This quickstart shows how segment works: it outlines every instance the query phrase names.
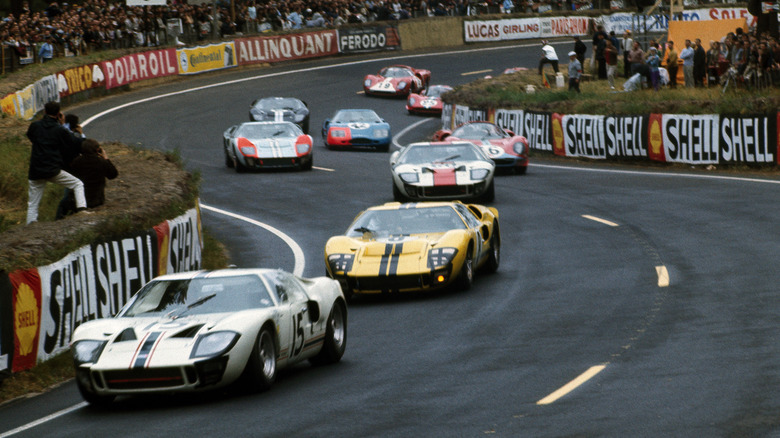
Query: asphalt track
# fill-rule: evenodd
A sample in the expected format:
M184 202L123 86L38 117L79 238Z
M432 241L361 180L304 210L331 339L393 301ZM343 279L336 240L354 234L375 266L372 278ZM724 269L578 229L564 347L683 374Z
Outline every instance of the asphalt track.
M268 393L120 399L109 412L85 408L72 381L44 394L0 407L0 436L73 437L223 436L382 437L571 436L778 436L780 432L780 334L777 301L780 218L777 181L721 175L568 164L536 157L526 176L499 176L494 205L501 212L502 262L496 274L479 276L471 291L395 298L357 300L350 306L348 347L342 363L316 369L305 364L283 373ZM323 147L317 126L339 108L373 108L390 123L400 144L430 138L439 121L407 115L400 100L371 98L360 94L362 76L392 62L431 69L433 82L455 85L514 66L536 67L539 45L519 46L433 54L391 54L395 59L339 58L203 76L88 103L76 108L90 137L163 150L179 149L187 167L202 174L203 224L227 245L235 265L277 267L311 276L324 274L323 247L329 236L342 233L360 209L392 200L388 154L366 151L329 151ZM249 102L263 95L292 95L306 100L312 110L312 133L317 143L313 171L238 174L224 166L220 140L222 130L247 119ZM559 54L569 50L568 42L557 46ZM146 98L153 99L111 110Z

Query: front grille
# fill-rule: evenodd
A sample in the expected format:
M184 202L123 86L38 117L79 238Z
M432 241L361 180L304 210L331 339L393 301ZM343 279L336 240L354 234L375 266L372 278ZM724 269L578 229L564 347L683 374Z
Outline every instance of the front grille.
M259 168L270 167L286 167L297 166L301 160L298 158L291 158L248 158L247 160L249 165Z
M147 389L166 388L177 387L189 383L195 383L185 381L183 369L178 367L167 367L165 368L144 368L106 371L102 373L103 380L109 389L118 390Z
M408 289L421 289L429 287L431 283L430 275L426 274L422 275L392 276L370 277L350 277L348 281L350 288L354 290L373 291L394 291Z
M350 143L355 146L373 146L378 144L380 143L376 140L368 138L359 137L356 137L352 138Z
M436 197L459 196L471 194L473 190L472 186L463 186L454 185L450 186L423 187L421 188L420 193L421 197Z

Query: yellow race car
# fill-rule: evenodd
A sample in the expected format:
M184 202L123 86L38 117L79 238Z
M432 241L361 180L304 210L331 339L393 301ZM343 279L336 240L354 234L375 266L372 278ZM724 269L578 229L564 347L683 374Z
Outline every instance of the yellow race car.
M453 286L465 290L471 287L476 269L482 268L489 273L497 270L500 259L500 238L498 212L496 208L455 202L390 203L370 208L360 213L349 227L345 235L331 237L326 244L325 255L327 274L341 283L342 289L348 298L354 293L375 294L433 290Z

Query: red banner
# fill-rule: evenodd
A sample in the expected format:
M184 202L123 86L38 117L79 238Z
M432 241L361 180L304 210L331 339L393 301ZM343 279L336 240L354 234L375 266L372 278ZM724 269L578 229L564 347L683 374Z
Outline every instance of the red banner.
M319 57L338 54L338 38L335 30L265 37L244 38L235 40L238 53L238 61L239 65L268 62L274 62Z
M566 156L566 151L564 142L563 127L562 123L563 115L557 113L553 113L551 117L552 119L552 129L553 151L555 155Z
M170 49L156 50L132 54L108 61L101 62L101 67L105 77L105 88L109 89L125 85L130 83L164 76L177 75L179 71L178 68L176 49Z
M82 92L86 90L105 86L105 76L100 64L89 64L62 71L57 73L57 79L58 91L61 98Z
M41 283L37 268L23 271L15 271L9 274L13 292L14 341L14 351L12 373L32 368L37 362L38 345L41 322Z
M649 144L648 157L652 160L664 162L666 161L665 152L663 146L663 135L662 131L663 127L663 114L650 114L648 130L648 146Z

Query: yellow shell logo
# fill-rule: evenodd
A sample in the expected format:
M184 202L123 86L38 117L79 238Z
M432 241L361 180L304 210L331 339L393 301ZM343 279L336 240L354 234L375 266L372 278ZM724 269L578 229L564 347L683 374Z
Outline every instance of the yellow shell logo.
M660 155L662 152L662 145L663 141L662 137L660 120L656 119L651 119L649 130L649 139L651 150L654 155Z
M25 355L32 353L39 328L38 304L33 291L27 283L21 283L17 292L14 318L15 326L15 333L19 343L19 355Z
M562 121L560 118L555 118L555 116L552 120L553 141L555 150L560 152L564 152Z

